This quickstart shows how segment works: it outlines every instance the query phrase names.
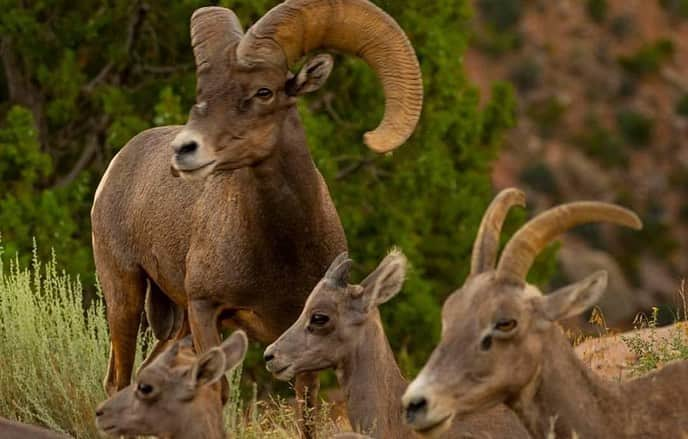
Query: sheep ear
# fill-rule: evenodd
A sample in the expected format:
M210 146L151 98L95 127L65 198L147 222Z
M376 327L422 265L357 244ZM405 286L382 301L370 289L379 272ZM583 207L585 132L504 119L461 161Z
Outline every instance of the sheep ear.
M225 372L226 368L226 361L224 351L218 347L216 347L209 350L200 356L193 365L190 377L191 383L195 388L199 388L203 386L212 384L221 379Z
M580 314L593 305L598 301L606 289L608 276L606 271L599 271L578 282L562 288L548 295L535 297L533 299L536 303L536 307L546 320L553 321L569 318Z
M246 334L243 330L238 330L233 333L224 341L220 347L224 353L225 357L225 373L233 369L237 366L244 360L248 347L248 340Z
M361 285L362 289L358 292L364 303L365 311L369 310L386 302L396 295L402 288L405 278L407 266L407 260L404 254L397 250L393 250L389 255L384 258L375 270L362 281Z
M287 94L291 96L298 96L313 92L321 88L329 76L332 70L334 61L331 55L327 54L320 54L310 59L301 69L297 75L287 81L286 88Z

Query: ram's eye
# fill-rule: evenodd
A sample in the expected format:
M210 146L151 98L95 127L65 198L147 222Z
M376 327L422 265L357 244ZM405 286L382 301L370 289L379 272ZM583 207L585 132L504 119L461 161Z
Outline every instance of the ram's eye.
M273 93L270 89L266 88L261 88L256 92L255 96L260 98L263 99L268 99L272 97Z
M139 383L137 387L137 391L143 396L147 396L151 394L154 390L153 386L149 384L143 383Z
M500 319L500 320L496 322L495 327L496 330L503 332L509 332L516 328L517 324L517 321L513 319Z
M310 323L313 325L318 326L322 326L329 322L329 318L327 315L321 314L316 313L311 316Z

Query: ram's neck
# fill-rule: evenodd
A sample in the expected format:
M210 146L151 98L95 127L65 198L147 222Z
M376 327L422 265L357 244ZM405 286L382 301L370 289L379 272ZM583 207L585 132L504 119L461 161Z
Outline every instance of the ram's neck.
M580 437L615 437L614 431L610 430L612 417L622 415L618 412L624 405L620 397L619 384L604 380L596 375L578 359L570 343L558 325L552 325L545 336L542 367L532 381L515 400L508 403L534 437L549 437L553 428L557 437L570 438L574 432Z
M378 310L374 310L372 315L366 320L364 331L357 347L345 359L336 371L340 386L346 394L349 420L356 431L370 434L374 437L385 438L406 437L411 435L410 430L404 427L401 397L407 383L401 375L390 346L384 332Z

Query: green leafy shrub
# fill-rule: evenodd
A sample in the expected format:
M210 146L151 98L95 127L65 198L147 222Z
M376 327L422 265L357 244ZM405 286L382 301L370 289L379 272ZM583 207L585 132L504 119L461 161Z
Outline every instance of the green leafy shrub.
M684 18L688 17L688 0L659 0L660 5L670 14L673 16L678 16Z
M607 0L586 0L586 10L590 18L597 23L601 23L605 21L607 17L608 13L608 5Z
M688 117L688 94L683 94L679 100L676 105L676 113L681 116Z
M479 11L482 18L496 29L507 29L515 27L519 22L523 13L521 0L478 0L477 5Z
M559 192L555 178L552 172L544 162L537 162L523 169L520 175L519 179L533 189L540 192L552 195L557 195Z
M617 113L617 126L625 141L638 148L644 147L648 146L652 139L654 127L654 122L651 118L647 117L640 113L633 110L622 110Z
M658 72L662 64L672 58L675 51L674 45L672 41L667 39L661 39L653 43L646 44L631 55L623 56L619 57L619 64L629 73L637 76L655 73Z
M545 138L551 137L559 127L562 118L565 112L566 107L560 100L553 96L551 96L544 99L534 102L527 108L526 113L531 120L537 125L540 135Z
M621 167L625 167L628 163L628 154L623 142L617 135L600 124L596 117L587 116L584 130L573 137L572 142L577 146L588 156L594 159L606 168Z
M533 90L540 84L542 76L542 68L538 62L533 57L525 57L527 58L520 59L515 66L511 69L509 76L510 81L516 86L519 91L526 92Z

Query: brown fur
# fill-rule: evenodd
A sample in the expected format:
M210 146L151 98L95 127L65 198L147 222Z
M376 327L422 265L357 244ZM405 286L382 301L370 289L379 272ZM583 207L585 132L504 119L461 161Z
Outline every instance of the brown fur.
M13 421L0 417L0 438L5 439L66 439L70 437L66 435L35 426Z
M333 262L325 277L312 292L299 319L274 343L266 349L267 368L279 378L288 379L296 373L317 371L328 368L336 369L339 383L347 398L347 407L350 421L355 431L386 439L405 438L413 435L412 429L404 424L400 398L407 384L398 367L382 326L378 306L398 293L403 283L406 269L406 258L400 252L393 252L383 260L378 268L359 285L348 285L346 281L351 261L343 254ZM502 406L453 424L445 438L525 438L530 437L513 413ZM323 325L317 322L325 316L327 320Z
M134 383L109 398L96 409L96 423L101 431L112 436L127 435L151 435L166 439L225 439L222 406L212 385L243 360L248 346L246 335L239 330L225 340L221 346L214 348L199 357L193 351L190 339L178 341L163 352L149 365L141 369Z
M408 419L416 430L430 429L430 437L445 429L448 419L481 412L503 402L513 409L534 437L547 438L552 429L557 438L569 438L576 434L581 438L651 438L684 437L688 436L688 396L684 390L688 384L688 362L674 362L657 371L631 381L607 380L597 375L583 364L556 321L580 314L597 301L606 289L607 277L605 272L598 272L581 281L544 296L534 287L513 276L501 277L499 267L478 273L468 278L462 287L449 297L443 307L443 333L440 343L417 378L410 384L403 397ZM531 261L555 234L552 225L559 233L571 226L604 218L617 223L639 227L636 216L615 206L598 203L578 203L553 209L540 215L517 232L522 245L529 244L523 237L534 236L530 246L522 248L507 245L506 255L510 249L527 255L529 261L513 259L517 270L499 263L506 273L526 274ZM548 224L547 217L557 220Z

